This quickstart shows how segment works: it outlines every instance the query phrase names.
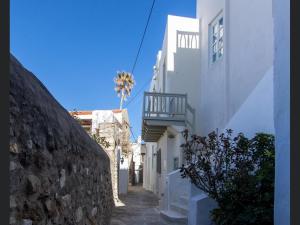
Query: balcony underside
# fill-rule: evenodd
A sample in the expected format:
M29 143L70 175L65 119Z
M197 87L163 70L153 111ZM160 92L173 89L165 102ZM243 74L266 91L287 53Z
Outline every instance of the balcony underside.
M143 119L142 138L144 141L149 142L157 142L167 129L167 127L172 125L177 126L185 126L185 123L182 119L181 121L177 120L169 120L149 119Z

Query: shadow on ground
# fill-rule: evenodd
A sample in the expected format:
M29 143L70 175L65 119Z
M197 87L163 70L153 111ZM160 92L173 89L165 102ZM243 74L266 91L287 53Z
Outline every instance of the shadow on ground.
M125 206L119 206L114 209L113 212L110 225L184 225L181 223L176 223L164 220L160 215L158 207L158 198L152 193L143 189L141 186L130 186L129 189L128 194L120 197L121 202L125 204Z

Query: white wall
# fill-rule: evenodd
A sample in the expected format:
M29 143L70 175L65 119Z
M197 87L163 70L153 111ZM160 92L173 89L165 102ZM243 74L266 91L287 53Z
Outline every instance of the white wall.
M290 225L290 84L290 15L290 1L273 0L273 10L274 26L275 42L274 47L275 51L274 64L274 103L275 131L275 147L276 151L275 172L275 209L274 213L275 217L275 225Z
M110 110L96 110L92 111L92 132L95 132L95 129L98 128L99 124L105 122L113 122L114 116L113 112Z
M175 68L174 55L177 51L177 37L176 32L178 31L199 32L199 20L192 18L182 17L170 15L168 15L167 26L166 30L167 34L166 36L167 38L166 48L162 50L168 50L166 51L167 57L167 70L170 71L174 71Z
M167 149L168 151L167 144L167 139L168 141L167 135L167 131L166 131L157 143L157 152L160 148L161 150L161 172L160 176L158 173L158 191L160 199L161 197L162 199L165 194L166 182L166 177L168 172L167 169Z
M127 194L128 190L129 175L128 170L129 172L128 168L128 164L127 166L122 166L119 171L119 194Z
M256 0L250 1L230 0L197 0L197 16L200 20L201 51L200 58L201 66L199 95L199 110L197 110L198 115L201 124L197 123L201 134L205 135L217 128L223 129L231 118L238 110L273 64L273 41L272 4L272 0ZM215 63L211 64L209 58L209 25L220 12L223 12L224 24L224 54L222 58Z
M196 125L196 132L202 135L205 135L218 127L224 127L226 119L226 103L225 99L226 93L226 86L225 59L224 61L225 55L212 65L210 65L209 48L209 25L221 11L225 15L225 0L197 0L197 18L200 19L200 58L199 60L201 69L199 75L200 78L197 96L198 96L198 106L196 110L198 119ZM225 29L224 29L226 37L226 21L227 17L224 17ZM226 55L226 45L224 51Z
M156 163L156 157L152 154L156 153L156 148L157 144L152 142L147 142L145 146L146 150L146 154L145 155L143 168L144 172L143 183L143 187L147 190L151 191L155 194L157 195L158 193L158 191L156 187L157 185Z
M275 133L274 128L273 103L274 105L273 96L273 66L267 72L262 79L253 90L252 92L244 102L239 109L233 116L229 122L224 129L233 129L235 134L242 132L247 136L245 137L251 138L258 132L263 132L273 134Z
M180 132L185 128L179 127L169 126L163 135L157 143L157 150L161 149L161 175L157 174L158 180L158 189L159 197L161 198L160 203L160 209L167 209L169 202L168 195L169 197L167 182L167 178L169 174L177 170L174 166L174 159L176 156L179 160L178 166L180 167L182 162L182 153L180 145L184 142Z
M228 57L227 70L228 84L228 119L236 112L267 72L273 63L273 39L272 0L256 0L248 1L232 0L228 2L228 9L229 19L228 24L229 28L227 49L229 49L227 57Z
M197 16L200 20L200 65L201 69L200 74L200 87L198 92L199 100L197 111L198 120L197 124L198 130L200 135L206 135L217 128L221 130L227 127L232 128L237 132L241 131L248 135L252 135L256 132L263 132L274 133L273 114L273 84L272 79L273 75L272 71L273 59L273 41L272 0L255 0L251 1L231 0L197 0ZM211 64L209 56L209 32L210 24L219 13L223 13L224 25L224 54L222 58L215 63ZM202 193L193 186L191 192L192 196L191 203L194 203L193 207L197 207L197 210L191 210L189 217L189 224L210 224L209 217L209 213L206 209L211 205L204 198L200 198ZM201 215L204 220L200 222L201 218L197 215Z
M199 42L199 19L182 17L169 15L166 27L162 50L158 52L155 67L154 74L155 80L152 80L150 87L150 91L162 92L184 94L188 94L188 101L189 105L196 109L199 97L198 94L200 78L199 76L200 70L199 57L200 59ZM193 38L192 46L179 45L180 36L177 36L177 32L189 32L194 34ZM164 64L166 73L164 79ZM193 118L189 118L191 123ZM195 118L196 122L197 118Z
M77 115L78 118L83 119L92 119L92 112L91 114L85 115Z
M142 163L141 148L141 136L138 137L138 142L136 143L132 143L133 160L134 162L135 168L135 181L136 183L140 183L140 167Z

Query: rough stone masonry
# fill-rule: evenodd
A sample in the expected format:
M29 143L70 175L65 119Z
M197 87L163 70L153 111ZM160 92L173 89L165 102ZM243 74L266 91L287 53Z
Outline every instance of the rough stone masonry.
M113 203L109 158L100 146L94 142L84 130L54 98L40 81L30 72L23 67L15 58L11 55L10 72L10 147L10 225L50 225L54 224L67 225L109 224Z

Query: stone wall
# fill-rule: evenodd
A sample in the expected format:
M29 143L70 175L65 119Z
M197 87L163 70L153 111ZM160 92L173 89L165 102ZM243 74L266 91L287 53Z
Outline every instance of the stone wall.
M116 146L116 142L118 142L119 130L120 126L112 118L111 122L99 122L97 125L99 130L99 134L101 137L105 137L106 141L107 141L111 144L108 148L104 149L108 155L110 160L110 169L112 184L113 197L115 202L119 201L118 194L119 196L118 185L118 162L119 164L118 157L118 147ZM110 117L114 117L113 112Z
M99 224L108 225L113 205L109 158L100 146L94 142L84 130L53 97L39 80L22 66L15 58L11 55L10 76L10 167L10 224L38 225L43 224L47 225L56 224L66 225L83 224Z

